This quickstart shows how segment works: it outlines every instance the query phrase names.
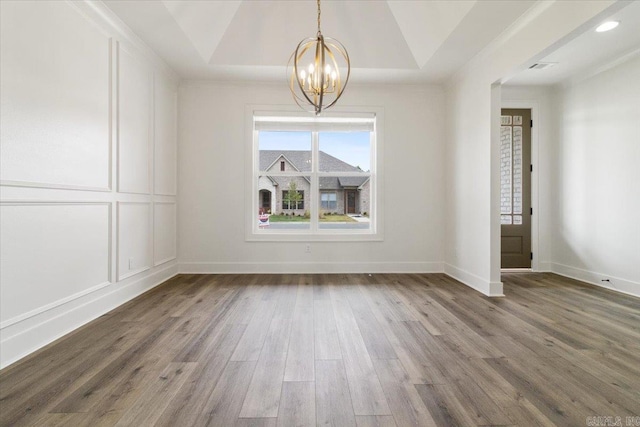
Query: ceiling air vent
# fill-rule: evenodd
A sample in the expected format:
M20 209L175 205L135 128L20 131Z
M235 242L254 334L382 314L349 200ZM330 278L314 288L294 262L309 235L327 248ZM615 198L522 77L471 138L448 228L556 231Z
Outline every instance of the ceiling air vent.
M546 69L554 66L558 64L554 62L538 62L540 63L536 63L530 66L529 69L533 69L540 70Z

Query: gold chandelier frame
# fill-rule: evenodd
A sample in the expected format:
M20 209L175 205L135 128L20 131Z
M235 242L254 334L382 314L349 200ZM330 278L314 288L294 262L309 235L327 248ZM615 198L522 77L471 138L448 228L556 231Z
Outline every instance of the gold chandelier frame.
M309 105L317 116L324 110L333 106L342 95L350 76L350 59L346 49L338 40L323 36L320 28L321 18L320 0L317 0L318 18L317 16L318 27L316 37L305 38L297 46L290 58L288 68L292 67L289 84L291 92L296 103L302 108L309 111ZM305 70L301 64L308 56L309 51L314 53L313 59ZM341 66L336 58L337 53L342 57L342 61L346 64L346 72L341 71Z

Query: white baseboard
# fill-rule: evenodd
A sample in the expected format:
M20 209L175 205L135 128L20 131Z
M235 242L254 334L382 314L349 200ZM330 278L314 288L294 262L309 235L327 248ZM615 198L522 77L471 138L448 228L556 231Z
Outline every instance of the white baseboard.
M205 274L246 274L255 273L266 274L270 273L285 274L351 273L443 273L443 262L301 262L297 263L251 262L181 262L180 267L180 273Z
M502 282L490 282L474 274L447 263L444 263L444 271L447 275L485 295L491 297L500 297L504 296L503 291L503 286Z
M563 276L592 284L604 288L636 297L640 297L640 283L631 281L603 273L600 273L569 266L557 263L549 263L549 271ZM609 279L611 282L603 282L602 279Z
M88 295L71 303L60 306L58 310L47 311L35 316L7 327L0 331L0 368L4 368L37 350L149 290L178 274L178 265L174 263L140 278L114 283L95 294Z

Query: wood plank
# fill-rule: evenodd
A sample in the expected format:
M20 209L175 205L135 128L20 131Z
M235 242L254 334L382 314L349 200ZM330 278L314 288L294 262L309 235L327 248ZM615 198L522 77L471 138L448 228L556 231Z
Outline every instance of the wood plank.
M284 377L284 381L315 381L314 360L314 336L313 291L311 286L299 286L297 299L292 321L291 331Z
M230 361L225 368L215 388L207 401L204 405L194 425L225 427L233 425L238 421L239 413L256 365L255 361L243 362L238 362Z
M144 394L135 402L118 422L115 426L148 425L154 425L159 418L171 399L174 397L178 390L188 377L195 367L195 363L170 363L160 375L151 384L144 392Z
M395 420L399 425L424 426L435 426L436 424L434 420L418 394L401 364L398 360L390 360L374 359L373 362L384 391L392 413Z
M246 328L245 333L236 348L231 358L231 361L257 361L263 346L268 330L272 318L276 308L276 301L261 301L258 305L257 310Z
M262 418L277 417L286 361L287 350L291 327L291 319L282 316L274 317L270 324L267 336L249 387L239 416L243 418Z
M284 382L282 388L282 394L279 408L277 425L281 427L295 426L298 427L312 427L316 426L315 389L315 382L299 382Z
M322 360L341 359L342 357L337 328L334 315L332 303L330 299L318 299L314 301L314 343L315 359Z
M396 427L397 425L393 417L394 416L357 416L356 419L357 427Z
M285 364L285 360L275 360L263 359L258 361L253 377L245 397L244 402L239 417L244 418L262 418L277 417L280 400Z
M316 396L317 424L320 426L339 426L350 427L355 426L355 421L349 388L342 360L316 360Z
M458 399L450 386L443 384L436 384L432 385L424 384L420 384L414 386L432 415L438 426L446 427L461 426L473 426L478 425L474 417L469 414L466 405L467 402L462 402Z
M348 302L332 291L332 299L341 348L343 354L346 373L349 384L355 415L391 415L390 410L371 360Z
M227 325L219 346L212 352L206 360L198 363L197 367L169 404L156 424L157 426L193 425L204 409L209 397L226 367L233 349L244 333L246 325Z

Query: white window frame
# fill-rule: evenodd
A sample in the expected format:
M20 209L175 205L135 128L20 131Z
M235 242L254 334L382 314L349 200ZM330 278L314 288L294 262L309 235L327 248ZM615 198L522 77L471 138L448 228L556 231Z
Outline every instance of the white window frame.
M384 241L383 229L384 219L383 164L382 160L384 127L384 112L382 107L349 107L333 108L331 113L324 113L319 118L303 113L293 107L254 105L247 105L245 113L246 120L245 181L245 241L293 241L301 242L324 241ZM374 129L371 133L370 200L369 212L370 224L369 229L353 229L349 230L337 229L320 229L318 219L311 215L310 229L297 229L285 230L263 229L258 226L258 181L259 171L258 132L255 128L255 118L260 116L283 117L307 122L316 120L318 123L355 121L364 117L375 117ZM309 197L305 197L305 208L312 212L319 213L320 207L319 176L358 176L354 173L338 172L318 172L318 158L316 154L311 174L303 174L311 177L312 183L311 188L316 190L317 196L312 190ZM319 150L317 133L309 128L312 133L312 151L317 154ZM288 172L274 172L273 175L292 175ZM295 176L301 175L296 172Z

